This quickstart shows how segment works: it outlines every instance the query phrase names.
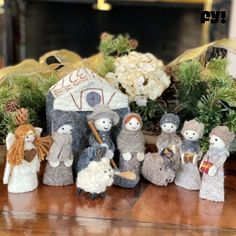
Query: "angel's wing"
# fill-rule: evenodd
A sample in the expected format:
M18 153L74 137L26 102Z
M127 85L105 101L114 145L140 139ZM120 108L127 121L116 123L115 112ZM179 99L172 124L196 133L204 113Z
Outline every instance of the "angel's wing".
M15 141L16 139L15 134L11 133L8 133L7 137L6 138L6 146L7 150L9 150Z
M37 136L40 136L42 132L42 128L38 127L34 127L34 129L36 133Z
M9 163L7 161L6 164L3 177L3 184L8 184L11 173L11 168Z
M11 168L9 163L7 161L6 163L5 169L4 171L3 182L4 184L8 184L11 173ZM11 133L8 133L7 137L6 138L6 145L7 151L9 150L15 141L16 139L15 134Z

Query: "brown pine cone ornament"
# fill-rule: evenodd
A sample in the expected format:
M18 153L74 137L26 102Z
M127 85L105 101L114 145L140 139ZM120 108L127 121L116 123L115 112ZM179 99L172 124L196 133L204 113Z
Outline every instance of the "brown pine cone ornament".
M13 99L11 101L10 99L7 103L6 101L5 110L5 111L9 113L12 112L14 112L20 108L20 107L17 101Z
M29 110L25 108L21 108L16 111L16 115L15 120L16 118L16 124L19 125L27 124L29 120Z
M130 39L129 42L130 47L132 47L132 49L136 49L138 46L138 41L135 39Z

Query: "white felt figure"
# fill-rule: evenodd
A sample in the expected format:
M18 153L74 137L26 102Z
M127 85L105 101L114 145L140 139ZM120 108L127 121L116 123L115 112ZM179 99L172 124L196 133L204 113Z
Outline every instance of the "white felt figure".
M37 172L39 171L40 166L40 162L45 156L51 144L51 138L47 137L41 138L40 135L43 129L39 128L35 128L29 124L19 126L16 130L15 134L9 133L6 139L7 153L7 157L6 166L3 179L3 183L8 185L8 191L12 193L20 193L32 191L37 188L38 184Z
M54 132L52 134L53 143L49 151L49 153L47 157L48 162L45 171L43 179L43 183L47 185L56 186L63 186L71 184L73 184L72 164L73 163L72 142L72 135L73 127L69 124L64 124L61 126Z
M110 160L107 158L103 158L99 161L91 161L87 167L78 172L76 184L78 193L79 195L82 191L87 192L91 194L91 198L94 199L99 195L102 197L105 197L105 192L107 188L108 187L112 185L113 181L113 176L114 172L111 166L110 165Z
M224 126L217 126L211 131L210 136L210 144L209 149L205 155L202 161L199 169L203 172L202 183L201 182L200 195L199 193L200 198L218 202L224 202L224 168L223 170L224 163L229 155L228 149L235 136L234 133L229 131L228 127Z
M185 121L183 128L181 132L184 137L180 150L181 160L181 167L176 176L175 180L175 184L183 188L190 190L199 190L201 182L200 175L197 164L200 159L201 159L202 155L202 154L199 143L199 139L203 136L204 126L202 123L196 121L196 120L193 120L189 121Z
M87 116L88 120L89 121L93 121L94 125L100 136L103 142L102 146L106 146L108 150L107 149L106 157L110 159L112 159L114 155L115 147L115 146L111 139L110 135L110 131L113 126L118 124L119 120L119 114L111 110L108 106L102 105L98 105L94 107L94 112ZM96 140L96 139L92 133L89 138L89 142L90 146L96 146L94 147L100 146Z
M178 116L171 113L163 115L160 121L160 125L162 132L157 138L156 145L159 153L147 153L143 164L142 171L143 176L148 180L154 184L161 186L166 186L170 183L173 182L177 171L179 170L180 164L180 156L179 151L181 143L181 138L176 134L176 130L178 129L180 121Z
M123 122L123 127L117 139L117 145L120 152L119 165L119 170L122 172L126 171L130 171L136 174L136 179L133 181L131 181L116 177L114 183L117 185L124 187L134 187L139 181L141 169L141 166L145 156L144 154L145 148L145 143L143 134L141 130L142 126L142 119L138 114L134 113L130 113L124 117Z

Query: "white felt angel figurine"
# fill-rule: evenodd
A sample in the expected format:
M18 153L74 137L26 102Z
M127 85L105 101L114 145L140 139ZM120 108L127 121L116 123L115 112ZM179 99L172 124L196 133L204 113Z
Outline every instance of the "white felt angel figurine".
M37 172L39 171L40 167L40 162L46 155L51 144L51 137L40 137L42 130L41 128L35 128L29 124L25 124L21 125L16 129L15 134L11 133L8 134L6 139L7 155L6 165L3 179L3 183L8 185L8 191L12 193L20 193L32 191L37 188L38 184Z

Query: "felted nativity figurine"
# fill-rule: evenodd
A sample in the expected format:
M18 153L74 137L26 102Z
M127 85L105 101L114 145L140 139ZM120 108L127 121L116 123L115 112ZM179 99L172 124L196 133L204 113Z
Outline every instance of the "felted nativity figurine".
M141 166L145 156L144 154L145 148L145 143L143 134L141 130L142 126L142 119L138 114L134 113L130 113L124 117L123 122L123 128L118 136L117 141L118 148L120 152L119 163L119 171L124 172L128 171L132 172L136 175L136 179L129 179L122 177L124 176L115 175L114 180L114 184L122 187L131 188L136 186L139 181L140 177L141 170Z
M83 169L87 168L87 167L91 161L100 161L101 159L101 158L105 157L105 156L107 149L107 148L103 146L97 147L92 146L83 150L83 151L80 156L78 161L76 163L76 173L80 172Z
M156 145L158 149L158 153L147 153L145 159L143 163L142 171L142 175L148 180L152 183L159 186L166 186L170 183L173 182L177 171L179 170L180 164L180 158L179 149L182 142L180 137L176 134L176 130L178 129L180 121L178 116L173 114L169 113L163 115L160 121L160 125L162 132L157 138Z
M175 180L175 184L183 188L190 190L199 190L201 182L200 175L198 168L198 161L202 158L202 154L199 143L199 139L202 138L204 129L204 125L194 119L189 121L185 121L181 132L184 138L180 149L181 161L181 167L179 171L177 172Z
M91 197L91 199L95 199L99 196L103 198L105 197L105 192L107 188L107 187L111 186L113 182L113 176L114 172L110 164L110 160L105 157L98 161L91 161L86 168L85 168L78 172L76 184L77 188L77 193L79 194L83 191L87 193L90 193Z
M119 121L119 117L118 113L110 109L109 106L103 105L98 105L94 107L94 111L89 115L87 116L88 120L88 121L92 121L99 135L103 142L103 144L102 145L107 147L106 157L110 159L112 159L114 155L115 147L110 135L110 131L113 126L117 125ZM94 146L97 147L101 145L97 142L96 138L93 133L91 133L89 138L89 142L90 146Z
M20 193L29 192L35 190L38 186L38 180L37 173L40 168L40 161L44 159L49 149L52 142L51 137L40 137L42 130L41 128L36 128L29 124L20 125L15 131L15 134L11 133L8 134L6 140L7 154L7 158L3 181L4 184L8 184L8 192L13 193Z
M205 155L200 165L200 171L203 173L201 186L200 189L200 195L199 193L200 198L218 202L224 202L224 168L223 170L224 163L229 155L228 149L235 136L235 134L229 131L228 127L224 126L217 126L211 131L210 136L210 144L209 149Z
M72 166L73 161L72 144L72 135L73 127L69 124L61 124L57 123L56 131L52 133L53 144L50 149L48 154L47 159L48 160L43 178L43 184L53 186L64 186L69 185L74 183L73 179Z

